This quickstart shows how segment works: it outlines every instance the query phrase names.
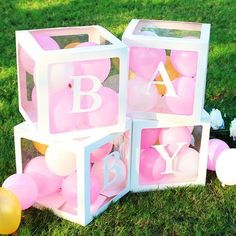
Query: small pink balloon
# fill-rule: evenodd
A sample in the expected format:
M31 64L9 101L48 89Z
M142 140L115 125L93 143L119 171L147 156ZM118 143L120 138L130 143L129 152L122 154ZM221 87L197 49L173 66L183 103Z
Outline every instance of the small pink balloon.
M180 72L182 75L192 77L196 76L197 72L197 68L198 56L197 52L189 51L172 50L170 55L171 61L176 70Z
M182 148L180 151L180 153L184 151L189 147L191 140L191 133L190 133L188 128L184 127L172 127L170 128L165 128L161 129L159 136L159 141L161 145L167 145L167 147L166 147L170 154L174 154L179 146L178 147L178 143L186 143Z
M119 104L119 97L117 93L113 90L109 88L105 87L101 87L97 93L101 98L102 102L100 107L96 110L88 112L88 116L89 124L93 127L99 127L103 126L114 125L118 122ZM89 104L92 98L88 98L87 101Z
M62 192L63 196L67 202L69 204L75 207L77 207L77 174L75 171L74 173L66 177L63 181L62 188ZM92 203L96 201L99 196L99 193L101 189L101 187L99 184L99 183L95 177L91 173L90 178L90 202Z
M51 194L54 193L60 189L62 182L63 178L52 173L47 167L46 162L44 156L40 156L33 158L26 166L23 173L30 175L30 177L34 180L37 185L38 189L38 197L43 197Z
M157 159L154 163L153 168L153 178L155 181L159 181L163 177L166 175L164 173L166 169L166 162L160 155L158 159L157 157Z
M157 92L155 85L152 84L149 86L148 82L142 79L138 77L128 81L128 108L129 111L143 111L143 112L152 110L156 105L160 96Z
M160 178L161 172L165 171L165 163L162 159L159 153L153 148L151 147L147 149L141 151L140 158L140 165L139 167L140 175L148 181L151 181L156 180ZM154 171L154 165L156 162L157 160L158 164L156 164L156 167ZM163 167L163 170L160 170L162 169Z
M66 132L78 129L83 129L88 127L87 117L87 113L77 113L79 112L72 113L73 103L73 94L71 89L70 88L66 88L63 90L58 92L51 95L49 99L50 99L50 129L52 133Z
M211 139L209 140L208 149L208 162L207 166L208 170L215 171L216 169L216 162L218 158L220 155L224 150L229 149L229 146L223 141L219 139Z
M90 162L93 163L99 161L100 161L110 153L112 149L113 145L112 143L107 143L102 146L98 148L92 152L91 153L90 158Z
M111 66L111 62L110 58L106 58L104 59L92 60L84 61L80 61L75 63L75 70L74 74L77 75L91 75L95 76L102 82L107 78L110 72ZM76 48L93 46L97 46L99 45L93 42L86 42L84 43L80 43L80 44L76 46Z
M164 49L153 48L137 47L131 47L130 50L130 69L143 79L149 82L151 78L158 66L161 61L164 65L166 61L166 53Z
M173 85L175 90L178 97L166 96L165 97L165 103L168 108L172 113L172 114L187 115L191 115L193 112L194 99L195 91L195 86L196 84L194 79L189 77L181 77L173 81Z
M141 149L145 149L150 147L154 145L157 141L160 131L160 129L152 128L148 128L150 129L143 129L141 133Z
M38 188L35 182L29 175L25 174L15 174L13 175L12 175L5 180L2 186L3 187L11 191L16 195L19 200L21 205L21 209L23 210L27 209L33 205L36 201L38 194Z
M121 187L125 187L125 185L127 178L127 174L126 167L123 161L119 159L118 160L113 157L110 157L108 161L104 159L101 161L95 162L91 170L91 175L93 175L97 180L99 184L99 186L102 186L102 189L106 191L113 191L114 196L115 195L117 194L121 191ZM108 186L104 186L104 180L105 182L104 176L106 176L105 169L105 161L107 161L108 171L107 175L108 177Z
M38 32L32 32L32 34L35 39L42 48L42 49L47 50L55 50L60 49L60 48L56 41L52 38L45 34Z
M199 157L199 153L195 150L191 148L189 148L182 153L177 157L176 163L177 162L176 166L176 170L177 170L176 176L184 178L183 179L183 181L193 178L196 178L198 175Z

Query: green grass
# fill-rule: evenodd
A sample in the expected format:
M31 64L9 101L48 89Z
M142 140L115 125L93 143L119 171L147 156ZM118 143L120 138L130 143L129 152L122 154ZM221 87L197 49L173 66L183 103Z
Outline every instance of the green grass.
M51 0L44 1L2 0L0 4L0 112L0 184L8 176L15 173L13 133L13 127L23 120L18 110L15 46L15 30L26 29L34 29L48 27L72 26L96 24L102 25L120 38L129 21L133 18L143 18L205 22L212 23L206 95L206 106L218 108L229 116L229 120L236 116L236 75L235 71L236 41L236 2L231 0L193 1L168 0L150 1L87 1ZM80 226L61 219L49 212L32 209L23 212L22 222L18 232L20 235L148 235L236 235L236 186L222 188L214 173L208 173L206 187L180 188L148 193L129 194L116 203L110 206L108 210L96 219L88 226L84 228Z

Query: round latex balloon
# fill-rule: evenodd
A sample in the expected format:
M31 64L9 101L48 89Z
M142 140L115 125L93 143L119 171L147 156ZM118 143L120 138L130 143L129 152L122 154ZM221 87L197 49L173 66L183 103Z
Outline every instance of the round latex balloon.
M149 111L154 108L160 96L157 92L156 89L155 85L151 84L149 86L148 82L147 82L140 78L134 78L136 79L129 80L128 83L128 110L131 111Z
M159 135L160 129L150 128L148 129L143 129L141 133L141 149L145 149L150 147L154 145L155 145L155 144L157 140Z
M236 149L234 148L230 149L225 149L218 157L216 163L216 174L219 179L222 183L224 185L236 185Z
M113 144L111 143L107 143L102 146L98 148L92 152L91 153L90 158L90 162L93 163L99 161L100 161L110 153L113 147Z
M187 179L197 178L198 174L199 158L199 153L195 150L191 148L189 148L183 152L177 157L176 162L176 168L177 172L176 175L180 177L181 175L183 178L183 180L189 180Z
M74 75L91 75L95 76L102 82L107 78L110 72L111 66L111 62L110 58L106 58L104 59L93 60L83 61L79 61L75 63L75 68ZM75 48L94 46L98 46L98 44L93 42L86 42L85 43L81 43Z
M160 155L157 150L151 147L147 149L141 151L140 158L140 165L139 167L140 175L148 181L158 180L161 176L161 173L165 171L165 162ZM156 162L156 166L154 170L154 165Z
M50 104L49 102L50 110L50 129L52 133L55 133L71 131L76 129L82 129L89 126L88 125L87 119L87 115L88 114L75 112L75 113L72 112L73 106L73 96L72 89L68 88L65 88L65 89L61 91L50 96Z
M168 74L171 81L173 81L173 80L178 78L179 76L180 78L180 73L176 70L175 69L171 62L169 55L168 57L167 55L166 60L165 68ZM157 84L159 85L155 85L157 86L157 91L158 89L159 94L164 95L166 92L166 86L164 85ZM163 81L163 80L160 74L156 79L158 81Z
M80 44L80 42L72 42L74 43L70 43L65 46L64 49L74 48Z
M107 87L101 87L97 93L101 97L102 103L101 101L101 106L96 110L88 112L88 116L89 124L93 127L98 127L116 124L118 120L119 104L119 97L117 93L113 90ZM87 100L88 104L91 102L90 96Z
M173 81L173 85L176 93L178 97L169 96L165 96L165 103L168 108L173 114L190 115L193 113L193 109L195 92L195 84L196 84L194 79L189 77L181 77Z
M38 43L42 48L44 50L55 50L60 49L60 48L56 41L52 38L47 35L40 32L33 32L31 33Z
M63 178L52 173L48 168L46 164L45 157L43 156L39 156L34 158L25 166L24 173L30 175L35 182L36 182L38 189L38 198L43 197L51 194L54 193L60 189L62 182Z
M76 155L75 153L65 149L61 143L55 143L57 144L50 145L47 150L45 156L46 163L49 170L56 175L61 176L66 176L72 173L76 170Z
M166 53L164 49L153 48L137 47L131 47L130 50L130 69L139 76L145 80L149 82L152 76L156 70L160 62L163 62L164 65L166 61Z
M38 152L43 155L45 155L46 151L48 147L48 145L44 144L34 141L32 141L33 145Z
M50 93L54 93L62 90L68 87L69 83L70 83L71 79L70 77L72 76L74 72L74 68L73 63L62 63L58 64L51 64L48 69L49 71L49 81L48 79L49 87L49 91Z
M208 149L208 161L207 166L208 170L215 171L216 162L219 156L224 150L229 149L229 146L223 141L219 139L211 139L209 140Z
M16 196L20 202L22 211L23 210L27 209L30 207L34 204L37 198L38 194L38 190L37 186L35 182L29 175L23 174L14 174L6 179L3 184L2 187L3 187L13 192Z
M70 175L66 177L63 181L62 188L62 192L63 196L67 202L69 204L75 207L77 206L77 173L75 172ZM99 195L100 189L101 191L101 186L100 186L98 181L97 181L96 177L91 174L90 177L90 203L92 203L96 201Z
M170 55L171 61L173 64L176 70L181 74L185 76L194 77L196 76L197 72L197 68L198 56L197 52L189 51L171 50L171 54Z
M15 195L10 191L4 188L0 188L0 234L11 234L15 232L18 228L20 224L21 218L21 206L19 201Z
M126 167L123 161L119 159L113 158L115 157L110 157L109 160L102 159L104 160L96 162L92 165L91 174L92 175L98 180L99 186L102 186L102 189L106 191L112 191L114 195L118 194L125 185L127 177L127 174ZM105 173L106 169L107 166L107 172L109 173ZM105 176L107 176L107 179L105 179ZM107 182L107 185L105 185L105 182Z
M174 154L177 150L178 149L180 144L178 143L184 143L184 144L179 152L180 153L184 151L189 147L191 140L191 133L190 133L188 128L186 127L172 127L170 128L164 128L160 130L159 139L159 143L162 145L167 145L167 150L172 154Z

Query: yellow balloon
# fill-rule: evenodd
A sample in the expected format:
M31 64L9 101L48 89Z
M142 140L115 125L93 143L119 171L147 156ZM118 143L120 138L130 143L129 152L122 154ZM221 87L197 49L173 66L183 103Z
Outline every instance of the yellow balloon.
M46 151L48 147L48 145L42 144L34 141L32 142L36 150L43 155L45 155Z
M0 234L10 234L16 231L18 228L20 224L21 218L21 206L19 201L15 195L10 191L6 189L2 188L0 188Z
M169 56L166 57L166 62L165 67L169 76L171 81L172 81L180 76L180 73L179 72L175 70L174 66L172 64ZM156 85L157 88L159 93L162 95L164 95L166 92L166 86L164 85ZM158 81L162 81L162 78L160 74L156 79Z
M74 43L70 43L63 48L66 49L73 48L79 45L81 43L79 42L72 42Z

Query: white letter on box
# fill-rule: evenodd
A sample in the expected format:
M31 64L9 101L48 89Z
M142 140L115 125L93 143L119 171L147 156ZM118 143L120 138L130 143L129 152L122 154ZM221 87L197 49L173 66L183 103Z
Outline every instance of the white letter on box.
M175 171L174 170L173 165L174 161L178 154L181 150L183 146L187 144L187 143L182 142L184 143L177 143L178 147L174 153L172 157L169 154L166 150L165 147L169 144L165 145L157 145L153 146L160 154L162 156L166 163L166 168L165 172L160 173L163 174L173 174L177 172Z
M121 166L116 164L116 160L117 162L120 158L120 154L118 151L114 151L103 159L104 163L104 189L108 188L118 181L122 176L121 177L122 171ZM109 175L112 171L114 173L114 177L110 181ZM110 166L109 164L110 162ZM112 161L113 160L115 161Z
M166 96L178 97L171 82L170 78L167 72L163 63L164 62L160 62L156 70L152 76L148 86L150 89L150 85L152 84L156 84L165 85L166 87ZM161 76L163 80L164 81L154 81L157 76L157 75L159 71Z
M101 97L97 92L101 86L101 82L100 81L97 77L90 75L85 75L83 76L71 76L71 79L72 77L74 83L73 84L73 107L72 112L87 112L92 111L97 109L101 106L102 102L102 98ZM84 96L90 96L93 100L93 101L92 105L88 108L81 109L81 97ZM81 90L82 79L83 81L84 79L88 79L92 82L93 86L90 90L84 90L86 91Z

